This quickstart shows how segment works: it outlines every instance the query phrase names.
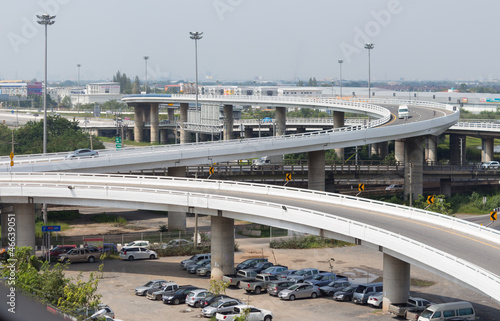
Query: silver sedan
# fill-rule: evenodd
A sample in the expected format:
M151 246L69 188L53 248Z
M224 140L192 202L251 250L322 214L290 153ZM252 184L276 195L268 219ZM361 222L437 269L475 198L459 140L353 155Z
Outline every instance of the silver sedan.
M316 298L320 292L319 287L311 284L306 284L302 283L293 285L286 289L279 292L278 295L281 299L295 300L297 298Z

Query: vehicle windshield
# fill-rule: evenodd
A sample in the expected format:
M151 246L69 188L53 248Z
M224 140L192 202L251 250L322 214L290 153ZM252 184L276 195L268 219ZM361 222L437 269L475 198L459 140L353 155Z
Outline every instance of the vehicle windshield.
M145 284L143 285L146 286L150 286L154 283L151 281L150 281Z
M268 268L262 271L261 273L270 273L274 271L275 270L271 267L269 268Z
M301 285L299 284L295 285L293 285L288 288L290 290L295 290L296 289Z
M424 310L420 316L424 318L429 318L430 320L431 315L432 317L433 312L429 310Z
M303 270L296 272L295 275L300 275L298 276L303 275L307 272Z
M362 293L366 288L366 286L358 286L355 292L358 293Z
M215 301L209 305L211 306L209 307L218 307L219 303L219 301Z
M319 280L323 278L323 276L321 275L316 275L311 279L318 280Z
M357 288L357 286L349 286L345 288L341 291L348 292L349 292Z

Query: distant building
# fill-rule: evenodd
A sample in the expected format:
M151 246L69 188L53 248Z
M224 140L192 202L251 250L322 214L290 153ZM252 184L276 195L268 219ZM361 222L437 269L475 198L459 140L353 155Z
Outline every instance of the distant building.
M4 95L13 96L27 97L29 95L42 95L43 86L42 82L28 82L21 80L4 80L0 82L0 94Z
M87 84L85 88L81 87L71 88L70 92L70 96L71 100L73 106L85 104L96 103L101 104L111 100L115 100L120 101L123 95L120 92L120 84L117 82L105 82L101 83L93 83Z
M277 89L278 95L278 96L282 96L303 97L321 97L322 95L322 89L314 87L280 87Z

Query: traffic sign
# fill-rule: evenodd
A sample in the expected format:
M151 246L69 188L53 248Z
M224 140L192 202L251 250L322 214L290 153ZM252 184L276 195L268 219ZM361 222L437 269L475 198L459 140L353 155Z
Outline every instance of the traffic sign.
M10 164L11 167L14 166L14 161L11 161Z
M490 211L490 220L492 221L496 221L497 219L497 213L496 211L492 211L491 213Z
M361 183L359 184L358 185L358 191L364 191L365 188L365 184Z
M61 231L61 226L47 226L43 225L42 228L42 232L57 232Z
M119 149L123 146L121 145L122 141L122 138L118 136L119 137L115 137L116 148Z
M214 167L210 167L209 169L209 173L210 175L214 174Z
M433 204L434 202L434 200L435 196L433 195L429 195L427 198L427 203L429 204Z
M12 150L9 155L9 156L12 161L14 157L14 153Z
M286 173L285 177L286 175L286 181L290 181L292 178L292 174L290 173Z

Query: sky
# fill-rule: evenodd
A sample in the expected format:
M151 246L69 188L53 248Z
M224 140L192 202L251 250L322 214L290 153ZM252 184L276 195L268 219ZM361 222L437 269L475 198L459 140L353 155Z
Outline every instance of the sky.
M307 80L311 77L321 80L339 79L340 69L344 80L367 80L370 60L371 81L408 80L460 80L467 81L500 79L498 60L500 52L499 29L500 0L467 1L461 0L189 0L84 0L0 0L0 79L42 80L44 75L44 27L36 23L36 15L46 13L56 16L54 25L48 26L48 81L78 80L78 64L80 64L80 81L111 80L118 70L132 78L138 75L143 82L146 71L144 56L150 56L147 62L148 82L167 79L195 81L195 45L188 35L192 31L203 32L203 38L198 41L198 68L200 82L210 78L214 81L247 80ZM374 43L370 58L364 43Z

